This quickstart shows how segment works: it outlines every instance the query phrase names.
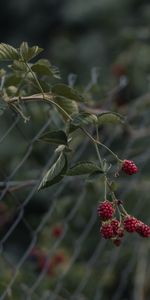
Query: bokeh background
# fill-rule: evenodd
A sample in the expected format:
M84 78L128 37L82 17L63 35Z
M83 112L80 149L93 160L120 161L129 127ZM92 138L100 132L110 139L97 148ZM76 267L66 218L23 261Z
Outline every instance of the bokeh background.
M89 183L82 178L66 178L62 183L41 192L37 192L37 181L54 160L54 147L38 143L37 139L42 132L58 127L62 124L56 113L52 114L48 107L35 104L26 106L27 112L31 117L30 122L26 124L11 111L7 111L0 117L0 201L0 250L1 254L0 299L53 300L150 300L150 294L150 243L148 239L142 239L136 235L127 235L122 246L117 249L110 243L101 239L99 235L99 222L96 211L98 202L103 199L103 182L96 180ZM0 41L18 47L22 41L26 41L31 45L37 44L45 50L40 56L49 59L51 63L59 68L62 77L61 81L67 83L83 92L90 100L89 107L95 111L102 109L109 109L126 115L128 126L108 126L100 128L101 139L122 158L134 159L139 166L140 172L133 178L120 177L116 179L118 186L117 196L123 200L128 211L150 225L149 213L150 209L149 199L150 191L149 181L150 177L149 167L150 163L150 57L150 4L148 0L78 0L74 1L70 0L6 0L0 3ZM84 159L96 159L94 150L88 139L83 140L83 136L76 134L73 146L74 151L73 162ZM112 158L102 149L102 155L114 164Z

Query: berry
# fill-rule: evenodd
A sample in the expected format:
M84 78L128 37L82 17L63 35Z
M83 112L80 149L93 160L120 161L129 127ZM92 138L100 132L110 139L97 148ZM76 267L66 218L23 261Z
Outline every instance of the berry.
M116 219L112 219L111 224L113 229L113 233L116 234L117 234L119 227L120 222Z
M150 227L142 222L140 221L139 221L136 228L136 232L142 236L143 237L150 237Z
M122 165L122 169L126 174L130 175L134 174L138 172L138 168L137 167L134 163L133 161L129 160L124 160Z
M112 71L114 76L116 76L118 78L126 74L126 70L124 66L120 64L117 64L113 65Z
M113 236L113 229L111 225L112 224L102 224L101 229L100 227L100 232L103 238L108 239L112 238Z
M119 227L117 231L117 236L119 237L123 237L124 235L124 229L121 227Z
M52 229L52 236L55 237L60 237L63 233L63 227L60 225L56 225L58 226L54 226Z
M102 220L108 220L112 218L114 211L114 209L111 203L111 202L108 201L108 200L104 200L106 201L100 203L97 210L98 210L98 213Z
M120 246L121 242L122 242L121 239L117 238L115 239L113 239L113 241L114 245L119 246Z
M132 216L127 216L124 220L124 229L128 232L135 232L136 231L137 223L138 225L138 220Z

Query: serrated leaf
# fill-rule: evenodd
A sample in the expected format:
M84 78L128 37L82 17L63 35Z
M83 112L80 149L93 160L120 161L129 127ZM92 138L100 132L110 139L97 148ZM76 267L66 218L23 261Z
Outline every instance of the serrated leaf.
M0 100L0 116L2 116L6 108L8 107L6 103L4 103L6 102L1 99Z
M97 166L94 162L86 161L82 161L77 163L69 169L66 174L68 176L72 176L81 175L90 174L97 171L102 172L102 171L99 166Z
M52 87L52 92L56 95L64 97L78 102L85 102L85 100L83 96L79 94L76 90L64 84L57 84Z
M98 121L98 125L109 124L109 123L114 124L122 123L123 124L125 122L124 117L117 113L113 112L105 112L97 116Z
M40 136L39 140L40 140L49 144L62 145L67 145L67 137L65 133L66 132L59 130L61 131L49 131Z
M67 168L67 159L65 155L61 153L57 160L56 161L47 172L42 180L42 181L39 186L38 190L43 189L61 181L66 172Z
M84 112L76 114L75 114L71 116L73 119L73 121L71 121L72 125L77 126L86 125L93 124L97 122L97 117L96 115Z
M7 61L12 60L20 58L19 57L19 55L17 49L16 49L8 44L2 43L0 43L0 60L9 60Z
M43 51L43 49L38 47L38 46L29 47L28 43L26 42L22 42L22 44L20 46L19 50L22 58L27 62L29 61Z
M54 97L53 101L57 103L57 105L58 103L60 107L68 113L68 115L70 115L78 113L78 106L76 102L71 100L64 97L60 97L61 96L57 97ZM68 119L67 114L66 116L65 111L64 113L61 109L57 108L57 109L66 121Z
M31 68L35 73L41 76L52 76L56 78L60 79L60 74L57 68L51 65L49 61L45 59L41 59L37 61Z

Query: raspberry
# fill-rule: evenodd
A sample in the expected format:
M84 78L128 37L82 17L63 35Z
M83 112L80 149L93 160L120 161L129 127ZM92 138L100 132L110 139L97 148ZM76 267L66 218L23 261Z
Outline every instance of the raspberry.
M124 220L124 227L127 232L132 232L136 231L137 223L138 225L138 220L132 216L127 216Z
M104 200L106 201L100 203L97 210L98 210L98 212L99 216L103 219L101 220L107 220L112 218L114 211L114 209L111 203L107 200Z
M111 224L113 229L113 233L116 234L117 234L117 230L118 232L120 222L116 219L112 219Z
M119 246L120 246L121 242L122 242L121 239L117 238L113 240L114 245Z
M119 237L123 237L124 235L124 229L121 227L119 227L117 231L117 236Z
M100 227L100 232L103 238L107 239L111 239L109 238L113 237L113 229L111 225L112 224L102 224L101 229Z
M136 232L142 236L143 237L150 237L150 227L142 222L140 221L139 221L136 228Z
M122 165L122 169L126 174L130 175L134 174L138 172L138 168L137 167L134 163L133 161L129 160L124 160Z

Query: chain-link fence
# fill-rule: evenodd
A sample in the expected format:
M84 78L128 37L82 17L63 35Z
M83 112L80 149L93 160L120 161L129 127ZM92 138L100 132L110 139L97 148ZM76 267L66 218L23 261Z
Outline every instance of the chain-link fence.
M149 278L149 240L144 240L133 234L128 235L121 246L117 248L110 243L102 239L99 234L99 222L97 214L97 203L103 198L103 181L90 182L81 177L66 177L59 183L47 189L38 191L39 182L56 157L55 147L39 142L40 135L47 130L57 126L57 114L45 104L26 104L26 112L31 118L29 122L25 124L19 116L11 110L6 110L1 117L0 140L0 201L0 236L1 266L0 299L32 299L53 300L74 299L83 300L89 299L98 300L102 299L121 300L140 300L149 299L150 295ZM134 158L140 169L139 173L133 178L120 177L116 179L118 184L118 197L124 201L130 213L148 223L149 213L149 174L150 152L148 148L149 140L149 95L145 95L128 106L125 112L133 129L122 128L119 126L102 128L101 131L105 144L118 153L123 158ZM94 150L88 138L84 139L76 133L73 156L73 162L89 157L95 157ZM110 159L107 153L102 148L102 155Z

